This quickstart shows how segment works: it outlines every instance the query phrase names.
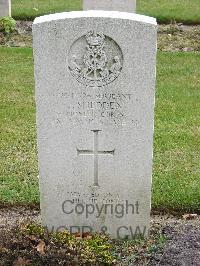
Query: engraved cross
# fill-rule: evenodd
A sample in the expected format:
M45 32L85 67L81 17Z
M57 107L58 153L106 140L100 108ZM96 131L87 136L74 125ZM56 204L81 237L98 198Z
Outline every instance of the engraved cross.
M99 144L98 140L99 132L100 131L102 130L91 130L94 134L94 146L93 150L81 150L77 149L77 154L80 155L93 155L94 157L94 186L99 186L98 179L99 175L98 171L99 165L99 155L114 155L115 150L105 151L99 151Z

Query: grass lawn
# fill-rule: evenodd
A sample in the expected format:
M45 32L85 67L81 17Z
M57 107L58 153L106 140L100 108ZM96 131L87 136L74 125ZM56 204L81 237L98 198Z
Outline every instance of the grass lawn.
M159 23L168 23L172 20L176 20L176 22L183 22L187 24L196 24L196 23L200 24L200 1L198 0L136 0L137 2L137 7L138 13L143 14L150 16L156 17Z
M25 202L29 203L38 201L38 186L36 154L35 115L35 108L33 92L34 83L33 78L33 68L32 49L23 48L25 49L0 48L0 115L0 132L1 136L0 141L1 158L0 163L0 202Z
M199 100L200 92L199 82L200 72L199 63L200 53L168 53L158 52L157 84L155 126L154 159L153 192L152 200L154 209L165 209L191 211L196 211L200 210L200 168L199 170L200 158L199 150L200 144L200 98ZM0 203L39 203L37 159L36 152L35 114L33 70L32 48L0 48L0 89L1 107L0 111L1 139L0 147L1 151L0 172Z
M36 17L41 15L53 13L66 11L81 10L82 8L82 4L81 0L12 0L12 16L16 19L22 20L25 19L29 19L33 20Z
M156 17L160 23L165 23L175 19L177 22L194 23L200 23L200 4L199 0L150 0L137 0L137 12L139 13ZM67 11L76 10L82 10L82 0L20 0L12 0L12 14L14 18L19 19L29 19L33 20L37 16L51 13Z
M155 114L154 160L153 189L153 208L182 209L200 211L200 128L200 85L199 81L200 73L199 63L200 57L200 53L185 53L181 52L177 53L163 52L158 54L157 79L156 107Z

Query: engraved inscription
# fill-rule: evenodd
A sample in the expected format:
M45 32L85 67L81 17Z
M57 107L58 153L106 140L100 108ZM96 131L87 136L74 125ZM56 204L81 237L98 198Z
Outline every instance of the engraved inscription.
M75 77L77 81L87 86L92 87L101 87L106 85L110 83L116 79L119 75L122 69L123 59L122 51L116 42L109 37L100 32L90 31L84 36L78 39L72 46L70 50L69 57L69 69L73 77Z
M71 199L74 203L93 204L97 203L100 204L118 203L125 203L125 199L120 197L121 196L117 193L109 192L104 192L100 191L96 192L89 192L87 191L86 193L75 190L69 191L63 190L63 191L66 195L66 199ZM63 184L61 187L63 188Z
M98 168L99 168L98 164L99 155L114 155L114 151L116 150L104 151L99 151L98 144L98 134L100 130L92 130L92 131L94 134L94 149L92 150L81 150L77 149L77 154L80 155L93 155L94 157L94 186L99 186L98 179Z
M104 92L100 93L94 90L88 92L84 90L85 91L79 92L63 92L62 96L66 103L67 101L67 110L65 114L70 120L74 122L89 123L97 122L100 124L113 124L118 125L124 123L131 120L130 114L128 112L129 105L133 102L133 95L130 93L122 93L117 91L108 93L109 92Z

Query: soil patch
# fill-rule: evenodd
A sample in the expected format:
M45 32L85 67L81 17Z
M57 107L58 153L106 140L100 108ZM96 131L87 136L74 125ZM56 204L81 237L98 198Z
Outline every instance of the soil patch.
M194 26L188 26L181 24L171 24L169 25L159 25L158 30L158 49L162 51L182 51L186 52L191 51L200 51L200 25Z
M77 247L63 246L63 243L56 243L48 236L43 237L38 233L24 234L21 225L28 222L40 224L41 220L38 210L26 207L13 207L0 209L0 265L90 265L149 265L153 266L160 265L167 265L171 266L180 265L184 266L193 265L197 266L200 265L200 217L196 215L194 219L189 220L178 217L166 215L163 216L155 215L151 217L151 231L149 240L125 241L112 240L106 239L106 246L109 242L112 248L111 254L116 258L112 262L103 264L98 256L90 264L89 259L85 259L85 249L81 251L77 246L84 247L85 243L89 243L86 238L86 242L76 242ZM92 241L97 241L95 237Z
M185 25L181 24L158 25L158 49L162 51L200 51L200 25L192 26ZM10 35L6 35L0 32L0 46L15 47L32 47L32 21L17 21L16 28L15 32L11 33Z
M178 218L174 217L160 216L155 216L152 220L153 224L151 225L154 226L157 224L162 227L162 232L167 240L161 253L157 253L153 256L149 265L153 266L155 265L176 266L180 265L181 266L200 266L200 219L199 215L195 220L185 220Z

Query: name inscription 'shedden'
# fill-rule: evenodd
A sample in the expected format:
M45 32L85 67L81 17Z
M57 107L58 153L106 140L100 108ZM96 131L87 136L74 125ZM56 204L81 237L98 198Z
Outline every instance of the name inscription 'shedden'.
M110 83L116 79L119 75L122 69L123 57L121 49L116 42L109 37L104 35L103 33L98 33L94 31L87 32L87 34L75 41L71 47L69 54L69 69L73 77L75 77L77 81L87 86L92 87L101 87L106 85Z
M97 119L101 123L109 123L113 122L115 123L120 123L124 120L127 120L128 116L126 109L128 104L132 101L132 94L126 93L122 93L117 91L114 93L96 93L92 89L91 92L86 92L84 91L79 93L71 92L73 93L67 92L63 92L62 95L67 101L66 101L68 109L65 115L70 118L73 118L73 122L75 122L74 118L79 120L77 121L84 122L83 121L93 122Z

